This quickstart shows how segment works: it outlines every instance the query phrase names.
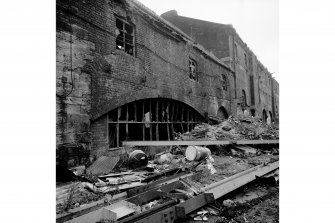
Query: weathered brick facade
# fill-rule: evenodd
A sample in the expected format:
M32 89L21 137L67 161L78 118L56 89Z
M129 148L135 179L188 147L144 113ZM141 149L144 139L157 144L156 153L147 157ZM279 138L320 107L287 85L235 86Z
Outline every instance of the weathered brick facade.
M206 49L210 51L222 61L228 65L234 73L236 82L234 82L235 86L233 94L232 107L236 108L238 114L244 111L253 113L258 117L263 117L263 111L265 111L267 115L265 116L272 116L272 121L278 121L279 114L278 109L274 110L279 106L278 103L279 95L274 93L274 89L272 87L272 81L276 82L279 89L279 84L273 79L271 75L258 59L255 54L251 51L243 40L239 36L234 28L230 25L215 23L181 16L180 17L174 9L160 15L165 19L175 25L193 38L197 42L203 45ZM243 92L245 92L246 98L245 104L241 103L241 98L243 101Z
M236 113L231 103L234 90L234 79L231 69L206 50L201 46L193 42L191 38L178 29L169 24L136 1L84 0L80 1L58 0L57 7L57 148L72 145L77 145L89 149L94 153L104 152L108 146L107 112L132 101L149 98L164 98L177 100L190 106L203 115L217 116L220 107L224 107L230 113ZM116 18L120 18L133 26L135 39L134 56L116 48L117 29L116 24ZM189 62L190 58L196 61L197 66L198 82L189 78ZM227 89L223 88L222 75L227 77Z

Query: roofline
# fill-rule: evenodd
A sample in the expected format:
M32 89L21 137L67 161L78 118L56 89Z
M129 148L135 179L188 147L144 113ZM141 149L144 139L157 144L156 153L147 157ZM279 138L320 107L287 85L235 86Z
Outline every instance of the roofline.
M153 11L144 5L140 2L136 0L124 0L131 6L133 6L140 10L144 11L158 21L162 22L175 32L180 35L185 42L188 42L192 43L192 46L204 54L213 61L217 63L232 72L236 72L235 71L231 69L228 65L224 64L221 60L211 53L200 44L195 42L194 39L193 39L181 30L169 22L158 15Z
M205 20L201 20L196 18L194 18L183 16L177 14L176 17L180 17L192 20L199 21L206 23L212 24L216 25L221 26L225 29L229 29L232 30L233 34L239 39L250 52L251 53L255 55L257 62L261 64L267 72L269 72L266 66L263 65L257 57L256 55L250 48L243 40L237 32L235 28L232 24L225 24L213 22ZM167 12L169 12L168 10ZM164 14L163 12L162 14Z

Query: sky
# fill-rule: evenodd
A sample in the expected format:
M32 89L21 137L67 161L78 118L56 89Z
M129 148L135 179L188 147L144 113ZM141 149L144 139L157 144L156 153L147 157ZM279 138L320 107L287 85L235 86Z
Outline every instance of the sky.
M224 24L232 24L242 39L256 55L261 62L275 78L277 80L279 80L278 48L279 36L279 15L278 0L205 0L207 1L191 0L138 0L159 15L167 11L174 9L178 12L178 15L188 17Z

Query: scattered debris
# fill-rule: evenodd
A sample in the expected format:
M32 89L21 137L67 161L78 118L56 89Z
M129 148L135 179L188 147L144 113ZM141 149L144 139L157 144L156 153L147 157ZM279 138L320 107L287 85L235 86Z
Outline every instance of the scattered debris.
M90 166L86 169L87 174L97 175L100 174L105 174L111 172L113 169L117 164L120 158L118 157L101 156Z
M183 134L180 134L174 139L179 140L244 140L268 140L279 139L279 129L271 126L265 123L261 119L250 116L239 116L235 117L231 115L228 119L218 124L212 125L204 123L197 125L191 132L187 132Z

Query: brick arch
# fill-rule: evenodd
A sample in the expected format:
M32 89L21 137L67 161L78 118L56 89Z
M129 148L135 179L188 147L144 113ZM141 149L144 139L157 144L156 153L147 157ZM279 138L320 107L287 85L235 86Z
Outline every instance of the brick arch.
M131 102L140 100L144 99L155 98L164 98L171 99L182 102L196 110L200 115L204 116L204 111L202 107L198 106L191 102L185 100L185 97L179 97L172 94L163 93L158 90L148 89L144 89L142 90L124 93L119 96L115 97L112 99L98 105L93 111L91 115L92 120L95 120L103 115L116 108L124 105Z

